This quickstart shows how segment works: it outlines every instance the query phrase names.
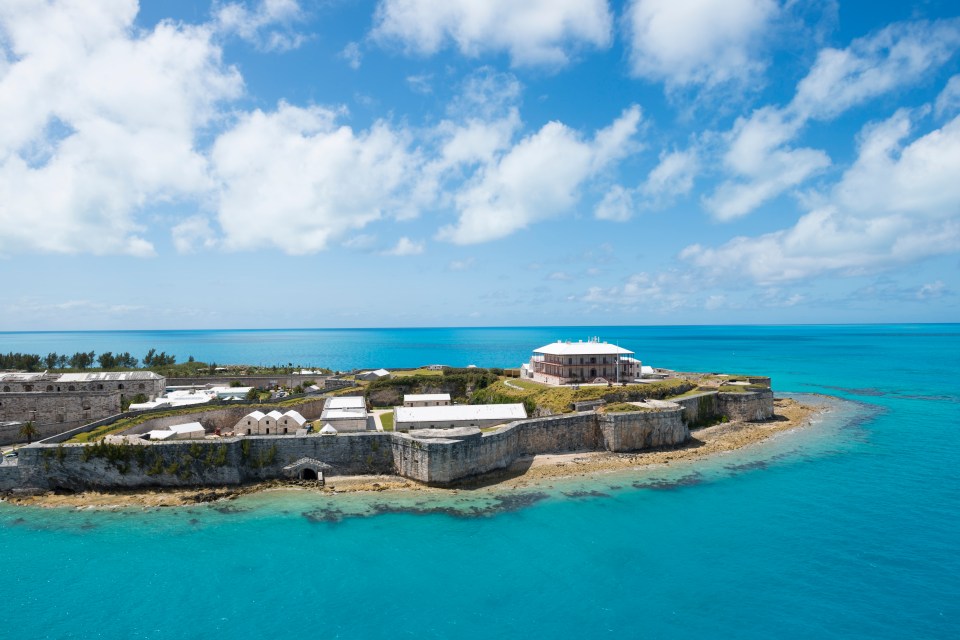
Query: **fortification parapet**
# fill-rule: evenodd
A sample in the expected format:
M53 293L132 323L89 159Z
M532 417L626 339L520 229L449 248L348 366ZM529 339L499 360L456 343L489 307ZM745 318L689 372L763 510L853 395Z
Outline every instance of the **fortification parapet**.
M612 452L625 452L678 445L686 441L691 436L682 419L683 408L676 406L674 408L645 412L615 413L603 414L598 417L605 449Z
M774 414L774 393L769 389L746 392L720 392L717 401L717 411L731 420L740 421L762 421L771 419Z

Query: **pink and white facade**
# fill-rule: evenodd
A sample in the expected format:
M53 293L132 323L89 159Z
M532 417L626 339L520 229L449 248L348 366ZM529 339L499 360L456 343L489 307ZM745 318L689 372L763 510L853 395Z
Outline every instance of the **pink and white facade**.
M521 378L553 385L591 383L601 379L608 382L630 382L641 375L641 362L634 357L634 352L612 344L593 339L585 342L555 342L534 350L531 360L521 367Z

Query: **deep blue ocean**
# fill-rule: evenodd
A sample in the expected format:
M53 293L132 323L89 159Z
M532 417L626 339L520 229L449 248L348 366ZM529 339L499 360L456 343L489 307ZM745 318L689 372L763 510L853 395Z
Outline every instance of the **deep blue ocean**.
M776 391L794 393L826 405L828 412L809 429L782 434L765 443L703 462L558 482L540 489L508 494L489 489L428 499L421 494L322 496L300 492L265 493L222 504L168 510L103 512L23 508L0 504L0 589L4 638L208 638L497 638L960 638L960 325L865 325L855 326L648 327L53 333L1 333L0 351L130 351L139 357L151 347L204 361L320 365L338 369L429 364L518 366L536 346L558 339L584 339L595 335L633 350L644 363L668 368L771 375Z

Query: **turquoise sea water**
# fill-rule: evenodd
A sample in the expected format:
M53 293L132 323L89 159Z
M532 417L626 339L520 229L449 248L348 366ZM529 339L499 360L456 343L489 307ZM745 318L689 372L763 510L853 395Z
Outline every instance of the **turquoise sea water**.
M277 361L327 364L296 353L338 353L334 368L434 363L518 364L532 347L557 338L602 337L633 349L644 362L678 369L723 370L770 374L778 391L830 394L829 410L815 427L702 463L568 481L523 493L463 492L430 501L417 494L327 497L295 492L261 494L220 505L147 512L49 511L0 505L0 589L6 637L202 638L217 637L466 638L517 637L960 638L960 455L956 440L960 417L960 325L591 328L375 330L335 332L335 345L324 345L325 332L198 332L159 341L160 334L1 334L0 351L132 350L137 343L224 362L242 362L279 344ZM63 346L41 346L43 335L56 336Z

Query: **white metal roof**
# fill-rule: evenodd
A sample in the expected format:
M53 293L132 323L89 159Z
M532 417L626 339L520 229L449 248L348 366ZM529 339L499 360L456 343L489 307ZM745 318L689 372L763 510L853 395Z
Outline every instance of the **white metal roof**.
M331 397L327 399L324 405L324 409L346 409L353 408L360 409L366 407L365 401L362 396L341 396L339 397Z
M330 434L334 435L338 433L337 429L332 426L330 423L324 425L320 432L322 434Z
M191 433L205 430L201 423L197 422L192 422L188 423L170 426L166 428L175 433Z
M535 348L534 353L549 355L569 356L592 355L631 355L635 353L611 343L590 341L586 342L565 342L559 341L536 349Z
M166 440L172 438L175 434L175 432L171 430L150 430L147 434L151 440Z
M61 373L31 373L17 372L0 374L0 381L23 382L49 381L74 382L108 381L145 380L157 380L163 377L151 371L124 371L122 372Z
M283 417L288 417L295 421L298 425L302 425L306 423L306 419L298 412L294 410L290 410L283 414Z
M510 421L524 419L527 415L523 404L516 403L512 404L460 405L415 407L395 407L396 422L442 422L480 420L497 420Z
M267 415L258 410L256 410L246 415L246 418L250 418L254 420L258 421Z
M272 410L265 415L275 420L279 419L283 414L277 410Z
M84 373L65 373L60 375L60 380L64 382L109 381L144 380L157 380L163 377L151 371L125 371L123 372L106 372Z
M404 402L444 401L450 401L450 393L437 393L435 394L406 394L402 397Z
M346 409L326 409L322 412L321 419L324 420L349 419L366 419L365 412L361 412L356 410Z

